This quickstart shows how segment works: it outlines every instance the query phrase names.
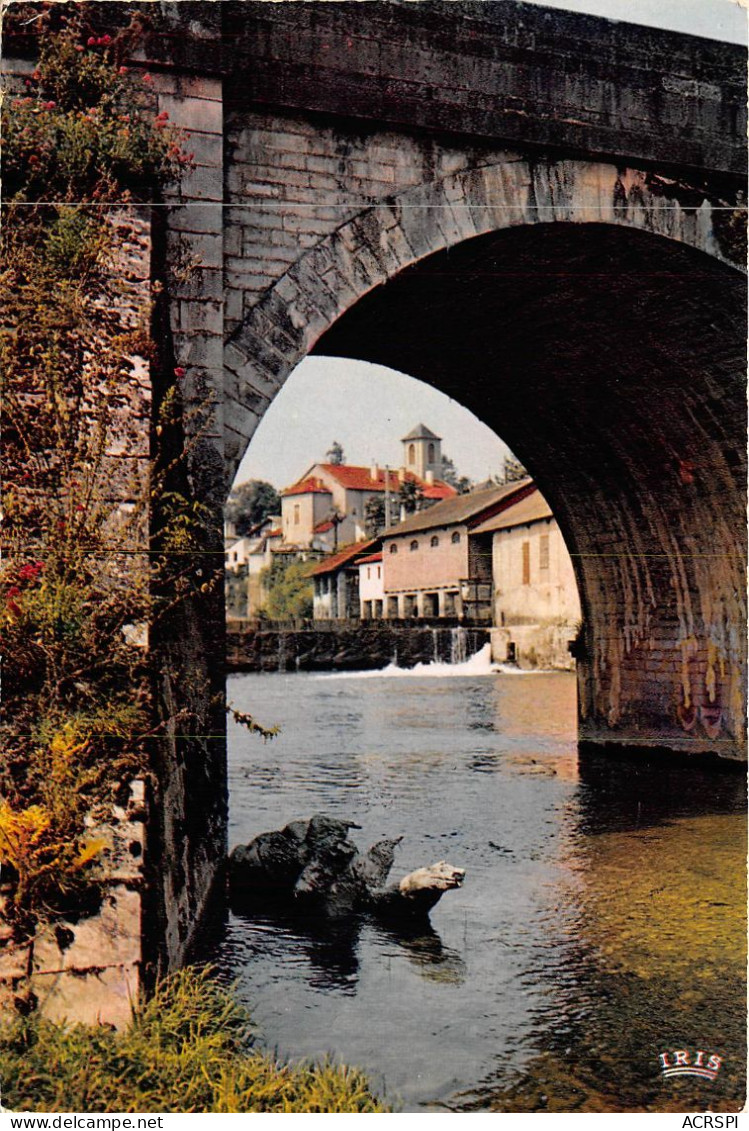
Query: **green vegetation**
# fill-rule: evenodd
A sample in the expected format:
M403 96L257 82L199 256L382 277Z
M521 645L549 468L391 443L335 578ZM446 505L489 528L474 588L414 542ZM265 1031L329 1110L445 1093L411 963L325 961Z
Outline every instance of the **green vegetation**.
M343 447L338 441L334 440L330 448L326 454L326 458L329 464L336 466L340 466L346 464L346 459Z
M275 555L272 564L261 573L261 582L266 589L268 597L263 611L271 620L285 620L311 617L313 612L313 583L309 575L311 563L297 560L285 561L281 555Z
M0 334L3 412L3 563L0 569L0 618L3 640L2 764L0 768L0 864L15 888L7 908L18 936L31 932L37 919L53 915L84 877L100 846L85 836L84 817L111 803L113 789L145 766L144 739L151 729L150 688L143 649L133 642L154 612L153 591L156 574L163 606L175 598L162 576L164 556L147 561L149 507L164 486L149 460L123 457L139 441L127 405L141 399L136 366L157 359L149 334L149 298L134 299L122 268L123 257L138 249L130 204L151 199L191 161L164 113L158 114L148 82L130 74L123 62L143 30L139 19L110 35L90 21L101 18L98 5L16 5L6 14L6 32L32 24L39 37L39 63L20 95L5 98L2 109L3 157L2 259L3 325ZM161 545L167 549L193 517L167 498ZM178 395L163 396L162 416L177 413ZM175 367L170 377L173 388L185 371Z
M375 1113L387 1110L373 1096L366 1080L358 1071L330 1065L286 1067L267 1054L254 1050L247 1016L207 973L186 969L166 980L137 1012L130 1028L120 1034L107 1027L76 1026L67 1029L36 1017L19 1019L0 1030L0 1070L4 1106L15 1111L39 1111L234 1113L250 1112L345 1113Z
M281 500L277 491L270 483L260 480L250 480L235 487L230 493L225 510L226 519L235 524L238 537L245 537L253 527L267 518L281 513Z

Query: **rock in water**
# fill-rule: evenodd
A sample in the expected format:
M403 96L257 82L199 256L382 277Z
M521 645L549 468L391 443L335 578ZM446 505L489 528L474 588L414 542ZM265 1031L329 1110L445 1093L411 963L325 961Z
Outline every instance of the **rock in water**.
M398 885L373 894L376 908L383 914L402 916L426 916L446 891L460 887L465 877L465 870L455 867L443 860L430 866L413 871L404 877Z
M307 821L293 821L282 830L260 834L248 845L235 847L229 859L229 879L231 895L236 900L260 898L317 908L325 914L340 915L359 910L369 910L390 918L426 917L445 891L461 886L466 872L443 861L412 872L395 885L384 887L401 837L380 841L362 855L349 837L349 830L360 826L318 813Z

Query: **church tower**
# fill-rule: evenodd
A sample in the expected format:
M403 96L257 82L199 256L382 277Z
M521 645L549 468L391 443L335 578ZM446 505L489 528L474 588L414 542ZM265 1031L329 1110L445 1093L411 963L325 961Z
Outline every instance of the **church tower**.
M442 477L442 465L441 438L424 425L420 423L402 439L403 449L403 465L407 471L411 472L423 480Z

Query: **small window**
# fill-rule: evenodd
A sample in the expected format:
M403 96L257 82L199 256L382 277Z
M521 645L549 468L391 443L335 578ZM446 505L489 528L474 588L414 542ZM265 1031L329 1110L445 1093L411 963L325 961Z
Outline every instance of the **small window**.
M377 578L380 579L381 575L381 568L378 564L377 569Z
M526 541L522 543L522 584L526 585L530 584L530 543Z
M294 525L298 525L300 521L300 506L295 504L294 509Z
M549 570L549 535L541 535L539 543L539 568L542 570Z
M429 443L428 448L428 463L434 463L435 459L435 447L433 443Z
M368 566L367 569L367 579L368 581L371 577L371 567Z
M389 548L389 552L392 554L396 554L398 552L398 548L397 544L393 543L394 544L391 544Z
M435 548L439 546L439 537L435 535L430 538L430 547Z
M455 531L451 537L451 541L454 545L460 543L461 537L459 532Z
M408 460L409 464L415 464L415 445L410 443L408 450Z
M417 551L418 549L419 544L417 540L412 540L409 548L411 552Z

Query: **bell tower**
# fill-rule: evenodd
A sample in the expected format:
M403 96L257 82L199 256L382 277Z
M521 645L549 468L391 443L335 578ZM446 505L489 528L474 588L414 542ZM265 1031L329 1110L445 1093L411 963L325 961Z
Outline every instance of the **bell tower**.
M424 425L420 423L402 439L403 449L403 465L407 471L411 472L423 480L430 478L441 478L442 468L441 438Z

